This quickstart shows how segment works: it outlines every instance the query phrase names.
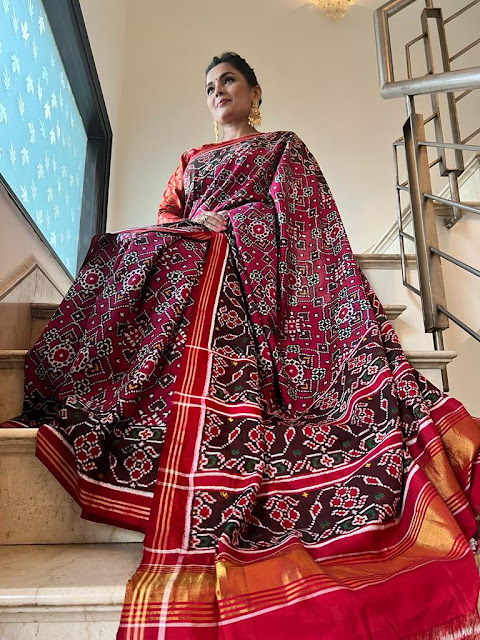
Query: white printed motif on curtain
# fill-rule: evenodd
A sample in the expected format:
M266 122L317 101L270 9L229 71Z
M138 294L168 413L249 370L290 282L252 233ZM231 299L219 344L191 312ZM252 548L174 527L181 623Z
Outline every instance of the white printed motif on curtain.
M0 0L0 173L19 198L28 213L71 274L75 274L77 255L87 139L86 133L41 0Z

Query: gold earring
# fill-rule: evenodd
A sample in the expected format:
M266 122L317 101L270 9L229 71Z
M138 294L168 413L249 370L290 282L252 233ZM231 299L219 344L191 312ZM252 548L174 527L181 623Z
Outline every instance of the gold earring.
M248 119L248 124L253 127L261 126L262 122L262 119L259 107L259 100L255 99L253 102L251 110Z
M214 118L214 124L215 142L218 143L219 141L219 127L218 123Z

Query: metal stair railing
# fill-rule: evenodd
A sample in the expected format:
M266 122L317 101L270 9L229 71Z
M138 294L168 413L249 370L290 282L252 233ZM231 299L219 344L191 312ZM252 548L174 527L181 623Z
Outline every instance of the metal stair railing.
M480 153L480 146L468 143L480 134L480 127L462 139L457 104L480 88L480 66L452 70L452 63L459 60L480 43L479 38L463 47L453 55L449 55L446 25L480 4L480 0L473 0L445 19L442 9L434 6L434 0L391 0L374 11L374 20L381 96L386 99L404 97L407 110L407 119L403 128L403 136L393 143L393 153L398 233L402 266L402 279L405 286L421 297L425 331L432 333L435 349L444 349L443 333L451 320L479 342L480 334L447 309L441 260L445 260L480 278L480 271L457 258L446 253L439 248L435 209L449 207L451 212L444 223L448 230L461 220L463 212L480 215L480 208L460 200L458 180L465 168L465 154ZM420 18L422 33L405 44L407 79L395 80L394 66L389 24L389 18L418 1L424 5ZM441 176L448 177L451 198L447 199L434 194L432 188L431 171L437 165ZM418 269L418 287L409 282L405 245L406 241L414 243ZM427 71L425 75L413 77L412 46L422 41L424 45L424 58ZM427 118L416 111L415 96L430 95L432 112ZM407 180L400 182L399 150L403 146L405 151ZM404 229L405 212L411 213L414 231L413 236ZM449 120L451 141L445 141L443 118L445 111ZM434 130L433 140L427 140L424 127L432 122ZM403 209L401 197L403 192L408 192L410 199L409 208ZM438 158L429 162L428 149L438 149ZM442 373L444 389L448 391L448 380L445 369ZM441 105L439 94L446 94L446 107ZM434 55L434 45L439 51L439 55ZM455 152L447 156L447 149ZM440 71L435 70L440 63Z

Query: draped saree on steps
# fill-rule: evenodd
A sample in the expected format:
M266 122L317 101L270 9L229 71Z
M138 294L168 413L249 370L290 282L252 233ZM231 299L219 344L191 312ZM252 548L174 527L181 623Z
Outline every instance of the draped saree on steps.
M479 580L473 553L480 500L478 470L480 430L459 402L442 394L411 367L379 302L355 262L331 194L316 161L294 133L276 132L203 147L185 154L164 195L158 226L96 236L78 277L45 332L27 357L25 414L3 426L39 426L37 455L82 507L84 517L146 532L142 563L128 584L118 637L125 640L246 640L438 639L480 637L477 603ZM226 210L230 222L226 233L210 233L193 221L202 211Z

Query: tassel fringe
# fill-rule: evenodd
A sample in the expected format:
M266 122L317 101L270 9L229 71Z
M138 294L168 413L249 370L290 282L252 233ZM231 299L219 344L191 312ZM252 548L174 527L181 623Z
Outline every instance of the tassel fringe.
M469 614L451 620L444 624L419 635L411 636L404 640L480 640L480 620L479 613L476 611Z

